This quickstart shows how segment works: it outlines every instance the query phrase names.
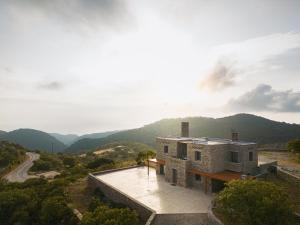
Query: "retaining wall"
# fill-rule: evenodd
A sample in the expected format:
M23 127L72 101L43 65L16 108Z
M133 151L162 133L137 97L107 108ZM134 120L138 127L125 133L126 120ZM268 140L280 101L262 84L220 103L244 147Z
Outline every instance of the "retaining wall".
M292 183L300 187L300 178L284 170L279 167L277 167L277 176L282 179Z
M136 210L140 217L141 221L145 224L149 218L154 212L153 210L142 204L134 199L133 199L124 193L107 184L96 178L96 175L104 174L105 173L112 172L111 169L110 171L106 171L99 173L95 174L89 174L88 179L88 183L90 187L96 188L100 188L104 195L111 200L116 203L120 203L125 205L132 209ZM122 169L117 169L120 170Z
M109 173L116 171L134 168L139 166L134 166L134 167L111 170L101 172L88 175L88 183L90 187L95 188L100 188L104 195L112 201L116 203L120 203L125 205L132 209L136 210L140 217L142 224L149 225L224 225L221 223L217 223L218 219L212 214L206 213L189 213L167 214L156 214L156 212L145 205L137 201L121 191L108 184L107 184L96 177L98 175Z

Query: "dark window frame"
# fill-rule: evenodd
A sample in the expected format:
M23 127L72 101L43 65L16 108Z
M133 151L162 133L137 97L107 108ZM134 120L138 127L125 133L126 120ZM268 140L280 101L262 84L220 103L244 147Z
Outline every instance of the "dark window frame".
M197 174L195 174L195 180L197 181L201 181L202 177L201 179L201 175Z
M202 156L201 151L195 151L195 161L201 161L202 160Z
M237 163L239 163L239 152L231 151L230 152L230 162Z
M253 152L249 152L249 161L253 161L254 160L254 156Z
M168 154L168 149L169 151L168 146L169 145L164 145L164 153L167 154Z

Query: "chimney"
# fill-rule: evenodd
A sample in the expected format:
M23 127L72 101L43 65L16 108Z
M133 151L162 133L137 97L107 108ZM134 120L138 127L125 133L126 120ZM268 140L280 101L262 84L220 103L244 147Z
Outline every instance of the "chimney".
M233 131L232 134L232 141L238 141L238 133Z
M189 122L182 122L181 125L181 137L189 137Z

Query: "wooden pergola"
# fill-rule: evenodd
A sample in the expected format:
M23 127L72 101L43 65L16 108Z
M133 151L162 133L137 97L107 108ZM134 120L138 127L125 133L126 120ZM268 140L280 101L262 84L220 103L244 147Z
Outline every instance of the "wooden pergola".
M158 160L155 158L153 159L149 159L150 162L161 165L165 165L165 161L163 160Z
M242 178L242 173L229 171L225 171L214 173L209 173L200 171L196 169L192 169L187 172L190 174L196 174L201 176L205 178L205 193L207 193L208 185L208 178L217 180L221 181L228 182L232 180L238 180Z

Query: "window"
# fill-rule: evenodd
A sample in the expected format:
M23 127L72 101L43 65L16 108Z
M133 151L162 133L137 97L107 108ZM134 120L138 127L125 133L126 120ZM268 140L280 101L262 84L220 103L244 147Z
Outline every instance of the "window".
M253 152L249 152L249 161L253 161Z
M199 151L195 151L195 160L197 161L201 161L201 152Z
M164 147L164 153L167 154L168 152L168 146L166 144Z
M197 181L201 181L201 176L197 174L195 174L195 180Z
M230 161L236 163L240 162L238 160L238 152L230 152Z

